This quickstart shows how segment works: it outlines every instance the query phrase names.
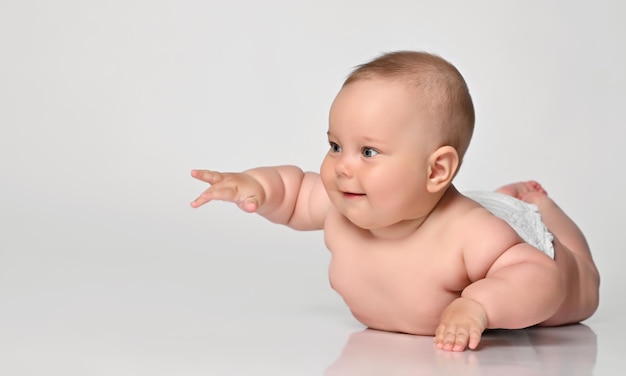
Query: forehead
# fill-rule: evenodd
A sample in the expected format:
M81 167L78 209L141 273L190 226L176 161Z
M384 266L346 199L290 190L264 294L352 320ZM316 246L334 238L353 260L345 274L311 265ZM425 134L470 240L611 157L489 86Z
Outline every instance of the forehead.
M342 88L336 96L334 104L348 105L352 104L361 105L366 104L373 105L377 103L388 105L399 100L409 100L410 96L414 101L416 96L413 90L406 84L398 80L378 78L372 78L368 79L363 79L352 82Z
M404 125L418 126L424 122L427 114L425 103L418 90L398 80L390 80L375 78L356 81L344 86L337 95L330 110L330 128L331 132L336 128L351 127L365 127L372 131L378 130L383 131L393 131L392 128Z

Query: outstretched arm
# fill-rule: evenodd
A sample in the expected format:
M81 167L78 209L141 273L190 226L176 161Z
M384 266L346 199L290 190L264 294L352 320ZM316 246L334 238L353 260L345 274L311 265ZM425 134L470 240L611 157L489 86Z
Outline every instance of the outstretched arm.
M275 167L262 167L253 169L240 173L223 173L205 170L193 170L191 174L195 178L212 185L190 204L194 209L214 200L228 201L235 203L243 210L250 213L255 212L273 222L286 225L295 229L304 230L321 229L330 202L318 174L310 172L304 172L296 166L279 166Z

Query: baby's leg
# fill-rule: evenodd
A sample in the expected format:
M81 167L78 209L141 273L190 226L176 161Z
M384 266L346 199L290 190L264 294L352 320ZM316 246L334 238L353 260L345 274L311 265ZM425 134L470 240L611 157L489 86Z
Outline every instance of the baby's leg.
M581 321L591 316L597 308L598 304L599 282L599 274L592 257L587 241L579 228L547 194L540 184L533 181L510 184L497 190L499 192L510 195L537 206L544 222L554 237L555 260L562 273L566 289L566 299L556 313L541 325L559 325Z

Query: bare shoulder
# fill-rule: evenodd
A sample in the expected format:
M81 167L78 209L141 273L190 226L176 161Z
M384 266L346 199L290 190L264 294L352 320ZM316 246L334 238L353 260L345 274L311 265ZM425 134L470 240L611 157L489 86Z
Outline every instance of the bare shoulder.
M466 209L458 216L458 220L455 224L455 232L462 243L463 257L467 272L471 280L483 278L497 259L514 246L524 242L517 233L503 220L494 215L486 209L470 199L463 197L463 201L470 201L462 206Z

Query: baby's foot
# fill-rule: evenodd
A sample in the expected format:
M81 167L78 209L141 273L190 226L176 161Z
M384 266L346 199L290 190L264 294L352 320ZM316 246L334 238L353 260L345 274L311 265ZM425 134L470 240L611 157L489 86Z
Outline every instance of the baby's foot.
M506 185L496 190L496 191L519 199L526 202L531 202L539 196L545 196L548 194L544 189L538 182L534 181L529 181L525 182L519 182Z

